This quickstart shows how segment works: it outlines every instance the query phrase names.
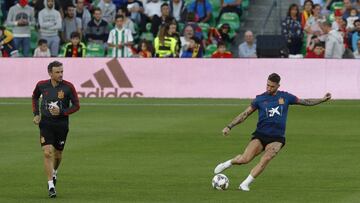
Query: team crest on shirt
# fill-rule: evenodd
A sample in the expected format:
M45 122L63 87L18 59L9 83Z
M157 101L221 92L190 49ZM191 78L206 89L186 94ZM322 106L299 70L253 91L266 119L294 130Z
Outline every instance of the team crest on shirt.
M281 96L278 101L280 105L285 103L283 98Z
M64 98L64 94L63 90L60 90L58 93L58 97L59 99L63 99Z

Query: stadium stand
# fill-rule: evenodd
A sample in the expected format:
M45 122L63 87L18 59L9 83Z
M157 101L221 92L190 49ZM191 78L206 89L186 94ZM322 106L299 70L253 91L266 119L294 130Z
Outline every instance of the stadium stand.
M190 25L194 28L195 36L200 40L204 57L209 57L215 49L219 40L226 42L228 50L232 52L234 57L238 57L238 47L243 41L244 34L248 29L253 32L255 37L261 35L280 35L283 33L291 33L294 26L289 26L289 32L286 31L286 27L281 27L281 23L285 18L290 4L297 4L299 7L299 14L302 14L304 1L294 0L281 1L277 0L261 1L263 0L241 0L241 6L242 14L240 18L237 12L226 12L219 16L221 8L221 0L208 0L212 8L211 19L208 23L200 22L196 22L198 18L195 13L187 12L187 21L177 22L177 35L183 36L183 31L186 25ZM127 9L130 11L126 19L131 19L134 23L135 31L132 32L133 44L131 48L134 56L138 56L135 50L139 50L137 46L140 40L144 40L152 44L154 40L159 34L150 32L153 30L152 20L145 15L145 4L138 0L132 0L131 3L137 2L138 7L135 12L132 6L128 7L126 1L120 1L110 0L111 5L115 5L117 10L122 9ZM333 1L327 7L326 0L321 3L321 16L331 23L336 21L336 13L343 15L345 22L351 8L359 8L355 1L351 1L349 5L349 0L343 0ZM86 45L86 57L97 57L110 56L111 50L104 46L88 42L84 30L82 40ZM343 29L340 24L339 30L340 34L345 35L344 40L344 50L353 52L357 51L356 42L352 43L352 36L357 33L355 26L350 29ZM7 31L12 32L14 27L10 25L6 22L8 8L18 4L9 4L8 1L0 1L0 21L1 25L5 26ZM37 47L38 42L41 38L39 32L39 22L36 18L36 26L31 26L30 43L30 47L31 55ZM227 41L224 37L217 39L208 39L214 30L221 33L221 25L228 24L231 28L227 34L231 40ZM303 30L299 36L303 36L301 40L301 50L299 55L306 56L310 37L308 33ZM93 1L86 1L85 8L91 12L95 8L100 6L102 10L105 4L104 0L95 0ZM108 29L111 30L115 28L115 21L112 13L107 13L104 19L111 22L108 23ZM64 20L65 9L69 6L62 1L60 5L55 5L55 7L60 13ZM159 2L152 4L152 12L156 12L157 7L166 2L169 3L174 0L159 0ZM64 56L64 46L65 42L62 38L58 56ZM193 0L184 0L185 4L185 10L195 1ZM166 24L173 20L173 18L162 20L161 24ZM16 57L23 56L23 50L20 48ZM29 6L35 6L35 3L29 0ZM140 14L135 19L132 12ZM40 10L35 11L35 17L37 17ZM62 30L59 30L59 37L63 35ZM76 0L73 0L73 4L76 8ZM55 0L55 4L60 3ZM165 36L170 34L165 32ZM178 47L178 52L181 48L182 47ZM301 22L303 27L303 18Z

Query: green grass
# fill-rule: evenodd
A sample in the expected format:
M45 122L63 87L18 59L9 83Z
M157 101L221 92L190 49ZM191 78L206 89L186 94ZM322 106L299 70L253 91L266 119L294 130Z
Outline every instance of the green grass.
M243 151L256 125L257 114L253 115L244 123L232 130L230 138L221 136L222 128L249 104L249 100L159 99L83 99L81 110L70 117L70 131L64 153L64 159L59 172L59 179L57 187L58 197L54 200L47 199L46 180L43 170L42 153L39 143L39 132L37 127L32 124L31 99L0 99L0 202L144 202L276 202L345 202L360 202L360 179L358 173L360 166L360 135L360 101L334 101L314 107L291 106L288 118L286 145L265 171L251 186L251 191L247 193L237 190L239 183L246 177L253 166L258 162L258 158L247 165L233 167L224 173L230 178L230 188L226 191L217 191L211 188L214 167L220 162L226 160Z

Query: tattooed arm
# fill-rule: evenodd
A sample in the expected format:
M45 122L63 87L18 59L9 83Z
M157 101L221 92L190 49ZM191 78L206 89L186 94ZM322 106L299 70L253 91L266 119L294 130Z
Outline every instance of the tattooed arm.
M256 109L251 106L250 106L246 108L246 110L241 113L228 125L222 131L224 136L228 135L230 131L232 128L246 120Z
M317 105L321 103L325 102L331 99L331 95L332 94L328 93L321 99L299 99L297 103L297 104L307 106L312 106Z

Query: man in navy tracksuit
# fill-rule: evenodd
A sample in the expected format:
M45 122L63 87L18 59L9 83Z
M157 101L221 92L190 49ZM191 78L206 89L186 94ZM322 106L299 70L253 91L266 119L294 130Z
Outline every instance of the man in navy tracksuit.
M57 170L60 164L62 157L62 152L64 148L69 128L69 115L79 110L80 107L77 93L74 87L70 82L63 80L63 64L57 61L54 61L48 65L48 72L51 79L38 82L33 92L32 99L32 104L34 117L33 122L37 125L39 125L40 131L40 142L43 150L45 171L48 179L48 183L49 197L53 198L56 197L56 192L55 187L57 175ZM42 94L41 106L40 107L41 111L39 111L39 99Z

